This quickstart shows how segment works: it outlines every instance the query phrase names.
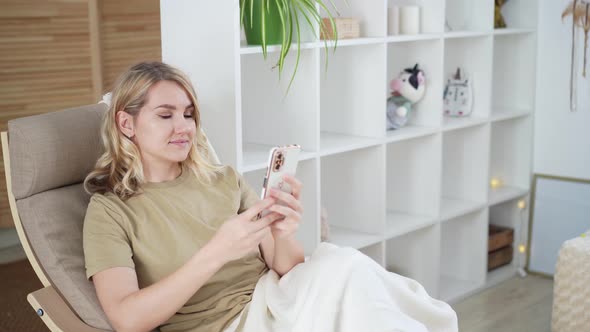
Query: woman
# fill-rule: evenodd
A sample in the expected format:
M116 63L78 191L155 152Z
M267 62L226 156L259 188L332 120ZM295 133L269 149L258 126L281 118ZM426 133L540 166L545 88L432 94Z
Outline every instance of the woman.
M209 153L205 139L200 130L199 110L194 91L188 79L179 71L162 63L143 63L135 66L121 76L116 84L102 130L105 152L98 161L95 170L84 180L87 190L94 194L88 208L84 226L84 246L88 278L92 278L101 304L115 330L151 330L163 324L162 331L185 330L198 327L204 331L218 331L227 326L242 310L249 301L258 278L270 268L281 274L287 273L294 265L303 261L302 246L293 238L300 221L301 205L298 199L302 184L294 178L284 179L293 186L293 195L273 191L271 198L258 202L257 196L233 169L211 164L207 159ZM256 222L249 221L265 208L274 212ZM275 205L277 199L285 201L287 206ZM257 252L260 244L262 255Z
M116 83L102 129L105 152L85 181L85 187L92 196L84 222L84 243L87 277L92 278L100 303L115 330L147 331L158 327L163 331L249 331L292 330L311 331L350 330L382 331L425 330L456 331L456 317L448 305L430 298L416 282L387 272L358 251L322 245L305 265L302 247L295 239L303 208L299 199L302 183L291 176L284 179L293 187L293 195L273 190L270 198L261 201L239 174L230 167L212 164L209 160L208 145L200 129L200 114L194 90L185 75L165 63L140 63L123 74ZM265 208L272 212L260 220L251 221Z

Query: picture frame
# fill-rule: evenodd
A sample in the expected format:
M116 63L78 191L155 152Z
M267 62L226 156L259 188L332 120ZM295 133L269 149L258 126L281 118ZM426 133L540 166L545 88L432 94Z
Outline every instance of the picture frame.
M531 273L549 277L553 277L558 256L562 243L569 239L576 237L590 229L590 180L542 174L534 174L531 193L531 207L528 233L526 270Z

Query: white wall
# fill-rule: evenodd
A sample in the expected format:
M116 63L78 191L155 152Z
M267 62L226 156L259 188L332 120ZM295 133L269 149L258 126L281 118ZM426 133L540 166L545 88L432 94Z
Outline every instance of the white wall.
M587 78L582 77L584 35L582 30L578 30L577 53L578 58L577 79L578 108L577 112L570 112L569 105L571 50L571 15L562 21L561 14L572 0L541 0L539 11L537 68L537 77L534 149L534 173L539 173L567 177L590 179L590 47L588 51Z

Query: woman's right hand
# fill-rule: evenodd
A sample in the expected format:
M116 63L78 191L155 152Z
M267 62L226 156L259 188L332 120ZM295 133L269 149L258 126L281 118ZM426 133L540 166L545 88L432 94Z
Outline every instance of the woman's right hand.
M270 225L277 220L284 217L276 212L271 213L260 219L254 221L254 218L262 211L276 203L276 198L269 197L263 200L259 201L251 207L240 214L229 219L222 224L208 244L213 247L225 263L241 258L257 249L259 244L266 236L270 234Z

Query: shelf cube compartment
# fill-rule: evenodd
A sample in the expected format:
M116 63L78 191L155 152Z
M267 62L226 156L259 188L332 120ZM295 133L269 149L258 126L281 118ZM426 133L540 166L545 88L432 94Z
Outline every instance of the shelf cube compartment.
M519 267L525 268L526 258L529 213L528 204L529 200L528 195L525 195L499 204L490 206L489 211L489 225L493 225L511 228L514 230L513 243L511 243L513 250L513 255L511 263L503 268L514 270ZM488 272L488 277L492 275L495 270ZM502 266L497 269L503 269Z
M429 295L435 298L439 298L439 283L440 253L440 224L437 224L397 237L387 240L385 244L386 262L386 269L392 272L414 279L424 286Z
M492 123L491 128L491 152L490 159L489 200L490 204L494 204L520 196L528 192L529 188L532 151L532 117L526 117L516 118Z
M501 10L506 25L506 29L535 29L537 24L538 2L537 0L520 0L518 1L506 1ZM492 15L492 23L494 18Z
M491 82L489 78L492 74L492 65L493 61L492 56L493 48L491 36L484 36L482 37L456 38L445 40L444 73L443 86L447 84L448 80L454 76L459 67L461 70L461 76L468 79L471 89L472 109L470 115L463 117L458 117L444 116L444 127L460 126L464 122L475 121L489 117L491 104Z
M470 0L446 0L445 31L450 32L461 32L465 31L470 32L484 32L493 30L494 5L493 1L487 1L481 2Z
M444 31L444 2L437 0L420 0L413 2L420 7L420 34L436 34ZM403 6L408 5L408 1L400 0L387 0L388 8L392 8L394 6L402 7ZM387 16L388 24L396 24L395 21L389 22L393 18L388 16ZM398 18L398 30L400 23ZM388 35L391 35L391 31L388 31Z
M384 242L380 242L366 247L360 248L359 251L361 252L372 259L380 265L383 266L385 265L385 244Z
M387 65L386 90L387 98L391 96L391 92L390 82L397 77L407 68L412 68L417 63L424 73L426 80L426 88L424 97L419 101L413 105L406 126L392 132L410 130L415 126L438 127L440 126L442 114L442 96L443 92L442 59L443 45L442 40L436 39L434 40L426 40L403 42L397 42L389 43L387 47ZM385 128L386 120L386 103L384 103L383 114L382 118Z
M327 73L325 69L326 51L321 49L320 72L320 128L323 135L336 138L342 135L341 140L343 145L347 145L347 140L365 137L382 137L384 133L384 113L385 101L383 87L380 83L385 79L385 67L384 44L345 46L339 47L335 53L330 49L327 56L328 60ZM327 147L322 140L319 147L323 150Z
M488 210L484 208L472 213L455 218L441 224L441 255L440 268L441 272L440 287L440 296L442 300L451 302L480 287L484 284L487 271L487 244Z
M327 2L327 6L330 10L334 18L340 17L345 18L355 18L359 20L360 26L360 38L373 37L381 37L385 36L387 27L386 24L386 18L383 14L386 9L384 3L379 1L372 1L368 2L363 0L333 0L333 3L337 9L337 12L341 15L337 15L331 3ZM320 9L320 14L323 18L328 17L324 9Z
M428 136L391 143L386 145L386 230L385 234L386 238L398 236L436 223L438 219L440 200L441 148L441 134L433 134Z
M330 236L328 241L338 245L359 248L374 244L382 240L385 223L385 173L384 146L379 146L323 157L321 159L321 207L326 209L328 222L330 226Z
M494 61L492 107L494 113L519 112L531 112L533 107L534 99L535 83L534 79L516 79L525 77L534 78L536 69L535 58L536 49L535 42L535 35L531 34L517 34L515 35L498 35L494 36Z
M460 215L471 212L487 204L487 177L489 166L489 124L443 132L442 200L440 214L443 221L447 220Z
M318 117L319 112L318 93L318 50L301 50L301 56L296 76L287 94L286 88L289 83L294 66L295 56L293 51L288 55L283 74L280 80L276 69L271 69L276 63L277 53L269 53L266 62L260 54L249 54L241 56L241 78L242 82L240 118L241 122L242 168L249 169L264 167L268 157L267 151L270 147L278 145L299 144L302 148L302 159L311 153L317 151L319 138Z
M318 171L318 162L316 158L310 160L300 161L297 168L296 176L303 184L301 196L301 200L304 210L301 223L297 235L297 239L302 243L306 255L311 254L318 244L320 240L320 225L319 223L320 217L318 205L319 187L319 183L317 177ZM263 182L266 170L254 170L256 171L244 172L244 178L256 192L261 194Z

